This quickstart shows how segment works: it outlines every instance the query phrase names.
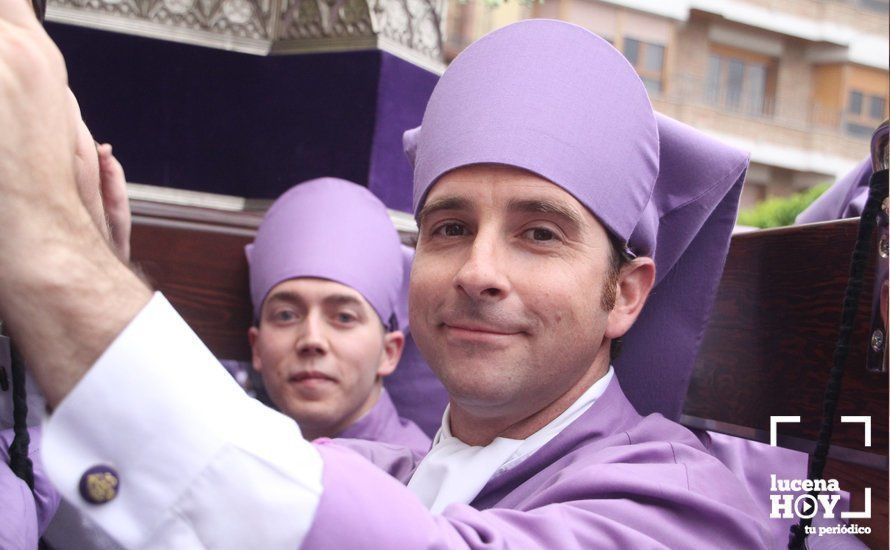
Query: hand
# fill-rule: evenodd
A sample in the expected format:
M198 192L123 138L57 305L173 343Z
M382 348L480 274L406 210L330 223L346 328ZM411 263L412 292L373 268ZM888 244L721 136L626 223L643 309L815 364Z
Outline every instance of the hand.
M121 164L112 153L112 146L108 143L97 146L103 206L110 229L112 244L121 259L128 262L130 253L131 214L128 200L125 175Z
M50 406L57 406L101 354L150 299L151 291L111 252L80 197L74 177L76 133L79 118L68 95L66 70L61 54L34 17L30 4L23 0L0 0L0 224L0 316L8 325Z
M0 239L0 274L6 274L18 264L4 259L21 257L23 249L34 251L30 226L44 221L44 215L35 221L26 207L43 201L68 200L75 192L73 184L73 156L76 122L67 97L66 72L62 56L37 21L29 3L22 0L0 0L0 129L0 218L4 226L4 238Z

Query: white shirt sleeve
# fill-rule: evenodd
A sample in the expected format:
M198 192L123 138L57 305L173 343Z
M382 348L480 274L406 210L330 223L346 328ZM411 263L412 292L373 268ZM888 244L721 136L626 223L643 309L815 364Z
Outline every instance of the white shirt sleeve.
M247 396L164 298L158 292L123 331L45 423L42 456L48 475L66 500L85 513L126 548L298 548L311 525L322 490L322 459L314 447L303 439L296 423ZM120 478L116 498L101 504L91 504L80 495L79 484L84 471L99 465L112 467Z

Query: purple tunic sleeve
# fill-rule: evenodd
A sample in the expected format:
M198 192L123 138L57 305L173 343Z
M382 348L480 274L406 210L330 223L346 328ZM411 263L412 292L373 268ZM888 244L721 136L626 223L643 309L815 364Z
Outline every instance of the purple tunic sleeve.
M35 487L33 493L24 481L18 478L8 466L8 448L14 436L12 429L0 431L0 510L2 510L2 521L0 521L0 548L36 548L38 540L57 510L60 497L47 478L42 466L39 454L42 431L38 428L30 428L31 442L29 446L29 454L34 466Z
M731 475L719 462L695 449L669 443L634 445L608 450L602 458L614 463L595 463L554 473L545 486L538 487L507 508L476 509L469 505L453 504L440 515L431 514L411 492L386 472L393 463L375 466L351 450L335 444L321 442L316 446L324 459L323 492L311 530L304 539L303 548L561 548L703 548L716 546L742 548L764 548L766 534L761 522L743 507L731 505L738 496L724 491L736 483L724 478ZM670 463L656 463L667 456Z
M36 548L38 537L36 508L33 496L25 483L14 475L4 459L0 464L0 510L2 510L2 520L0 520L0 548Z

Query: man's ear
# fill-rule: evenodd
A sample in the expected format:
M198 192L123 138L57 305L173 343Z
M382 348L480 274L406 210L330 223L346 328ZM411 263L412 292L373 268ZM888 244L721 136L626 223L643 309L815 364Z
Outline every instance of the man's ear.
M252 354L252 364L255 371L261 372L262 368L262 362L257 348L258 328L253 326L248 329L247 335Z
M385 334L383 341L383 351L377 371L378 377L382 378L391 374L395 371L404 349L405 341L405 337L403 331L393 331Z
M629 330L641 312L655 281L655 263L650 257L638 257L622 267L618 276L615 305L609 314L606 330L604 336L613 340L622 336Z

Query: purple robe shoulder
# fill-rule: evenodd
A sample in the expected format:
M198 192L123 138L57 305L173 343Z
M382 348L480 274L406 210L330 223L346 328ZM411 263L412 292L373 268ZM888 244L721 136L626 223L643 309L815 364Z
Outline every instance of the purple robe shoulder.
M404 485L418 462L406 451L367 442L319 440L316 445L324 460L323 491L313 527L302 544L304 548L366 547L372 540L375 547L438 548L689 548L724 547L755 548L768 546L769 533L760 512L734 474L707 452L693 433L657 414L641 417L625 397L616 379L587 412L524 462L492 479L470 505L452 504L440 515L432 515Z
M40 537L53 517L59 505L60 496L48 480L43 470L39 455L41 435L40 428L29 428L31 442L29 446L29 454L34 466L35 487L33 493L24 481L18 478L8 467L8 449L14 435L12 430L0 430L0 512L0 548L36 548Z
M851 171L837 181L795 219L797 224L811 223L860 216L868 196L869 183L872 172L871 158L867 157L863 160Z
M411 421L400 417L387 391L383 389L377 402L369 412L336 437L365 440L387 444L402 448L406 448L419 457L423 456L428 452L431 445L431 440L418 426Z

